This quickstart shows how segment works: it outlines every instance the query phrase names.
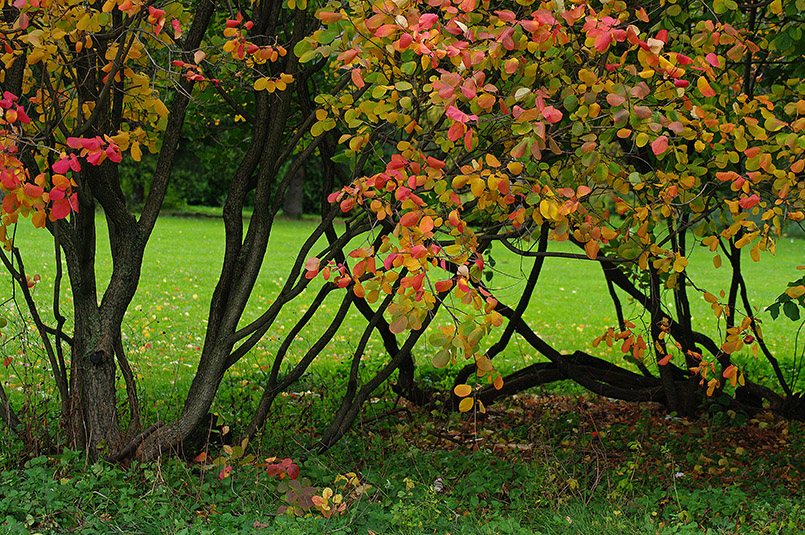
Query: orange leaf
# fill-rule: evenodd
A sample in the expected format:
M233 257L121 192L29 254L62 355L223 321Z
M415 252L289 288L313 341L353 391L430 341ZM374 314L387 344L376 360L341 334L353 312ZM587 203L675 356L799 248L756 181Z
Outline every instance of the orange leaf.
M324 11L320 11L317 16L321 20L326 24L329 24L337 22L344 18L344 15L340 13L336 13Z
M364 87L365 83L362 77L361 73L361 69L356 68L351 71L351 77L353 82L359 89Z
M472 392L472 386L465 384L459 384L454 387L454 394L458 397L463 398L469 396Z

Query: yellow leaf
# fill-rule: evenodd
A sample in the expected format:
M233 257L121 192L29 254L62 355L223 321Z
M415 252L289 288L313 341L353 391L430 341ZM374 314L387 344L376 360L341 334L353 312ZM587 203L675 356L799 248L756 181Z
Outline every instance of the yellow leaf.
M87 12L80 18L76 25L76 29L81 32L86 31L89 26L91 21L90 17L90 13Z
M492 370L493 366L489 358L484 355L477 358L476 361L476 365L480 373L481 372L488 372Z
M519 162L510 162L507 166L507 168L511 173L515 175L519 175L523 170L523 165Z
M713 259L713 264L716 269L720 268L722 264L722 260L720 256L721 255L716 255Z
M465 384L460 384L455 386L454 390L454 394L458 397L464 398L468 396L472 393L472 386Z
M263 77L258 79L254 82L253 87L256 91L261 91L266 89L268 84L268 78Z
M465 397L459 404L459 411L462 412L469 412L472 408L474 404L474 400L470 397Z
M158 99L154 99L153 107L155 112L161 117L167 117L169 113L168 109L162 101Z
M678 255L675 260L673 266L674 271L679 272L683 272L688 264L688 259L683 256Z
M131 155L133 160L137 161L141 161L142 153L140 145L138 142L133 142L131 146Z

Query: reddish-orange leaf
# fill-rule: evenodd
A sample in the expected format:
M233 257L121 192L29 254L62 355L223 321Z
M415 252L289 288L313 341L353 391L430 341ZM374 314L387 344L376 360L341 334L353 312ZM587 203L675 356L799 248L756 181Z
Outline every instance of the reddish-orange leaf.
M419 216L420 216L419 212L409 212L400 217L400 222L401 226L406 227L412 227L416 225L419 220Z
M351 71L351 77L354 84L359 88L364 88L365 84L361 74L361 69L356 68Z

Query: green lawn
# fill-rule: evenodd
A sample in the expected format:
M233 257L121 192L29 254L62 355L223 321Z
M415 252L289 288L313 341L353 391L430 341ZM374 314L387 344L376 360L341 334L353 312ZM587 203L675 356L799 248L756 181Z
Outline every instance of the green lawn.
M124 330L133 367L150 381L154 377L161 386L157 393L143 388L143 394L164 402L167 387L178 382L183 386L172 391L179 394L190 377L202 343L208 303L220 270L223 247L223 223L217 218L162 217L158 223L147 249L140 286L125 319ZM528 324L557 348L569 352L580 349L615 359L622 357L617 348L592 347L592 340L616 322L615 311L608 297L598 263L556 258L548 258L531 304L525 315ZM257 317L270 303L283 283L297 247L315 226L313 221L279 220L274 228L266 260L244 319ZM779 241L776 256L763 255L759 263L744 260L752 305L762 312L799 273L795 267L805 263L801 241L785 237ZM48 301L53 278L53 258L46 234L25 223L19 229L18 243L25 253L27 272L40 274L42 281L35 290L39 300ZM531 265L499 246L493 252L496 272L491 284L504 302L515 305ZM271 355L310 299L303 296L286 309L262 343L233 371L247 377L269 362ZM767 313L760 312L767 343L790 372L798 325L783 318L773 322ZM688 271L697 286L716 294L729 286L728 268L713 269L710 251L694 249ZM330 369L349 358L356 336L365 322L353 314L316 364ZM531 348L516 338L496 363L505 372L540 359ZM297 347L306 348L326 325L341 296L334 291L311 325L297 341ZM719 326L704 298L691 291L692 305L701 330L718 338ZM111 270L108 248L100 247L96 269L101 288ZM771 372L763 362L756 362L747 349L743 362L758 381ZM644 323L643 310L632 308L622 294L627 317L639 326ZM376 336L368 348L370 355L383 351ZM553 243L551 250L574 252L570 245ZM98 218L99 243L105 245L105 227ZM425 363L429 349L423 348L416 355ZM69 294L64 295L64 310L69 310ZM801 353L804 344L801 340L796 348Z
M282 497L263 467L224 458L234 468L229 478L218 479L219 466L209 470L174 460L125 468L86 463L78 453L32 459L20 467L25 455L4 431L0 440L0 526L7 533L272 533L279 529L291 533L343 532L348 533L569 533L592 534L649 533L801 533L805 527L801 482L805 469L804 426L780 421L768 415L745 423L742 415L716 413L690 423L670 419L655 405L632 405L571 395L575 390L543 390L496 405L486 419L403 408L385 390L365 408L364 421L329 453L317 456L308 450L339 400L339 371L348 361L363 322L357 317L349 320L295 391L314 390L314 395L287 395L278 402L262 437L246 449L258 458L291 456L320 495L325 487L338 488L338 475L353 472L373 488L359 498L352 495L345 513L326 519L311 509L307 518L273 517ZM124 325L128 354L141 381L140 392L147 421L174 416L193 372L203 338L207 306L218 273L223 247L223 224L218 218L163 217L149 245L141 283ZM599 268L596 263L548 259L526 320L550 342L567 351L579 348L604 356L604 347L592 348L591 340L616 321ZM257 392L274 349L304 308L304 297L283 314L265 340L227 376L215 405L228 423ZM280 221L276 223L265 265L246 317L257 316L274 298L298 246L315 224L310 221ZM780 239L776 256L745 263L752 304L761 309L772 302L803 263L802 240ZM47 302L53 278L53 260L45 234L23 225L18 232L29 273L42 275L36 297ZM23 382L36 385L43 360L33 343L20 355L20 338L4 341L3 350L16 359L0 376L13 388ZM497 272L492 282L507 303L517 299L529 267L501 249L494 249ZM765 321L766 340L787 368L791 368L797 325L787 320ZM698 285L714 293L727 286L727 269L713 270L709 255L702 250L691 255L690 273ZM500 358L506 371L539 358L530 348L516 341ZM294 347L306 348L326 323L338 297L334 295ZM718 327L704 299L693 298L696 315L709 330ZM97 275L102 282L112 268L103 249ZM767 368L746 355L747 367L761 380ZM15 316L8 302L0 313L13 322ZM417 354L427 371L427 347ZM626 307L638 325L640 312ZM8 296L10 284L5 282L0 299ZM369 356L381 352L374 340ZM440 477L443 491L433 488Z

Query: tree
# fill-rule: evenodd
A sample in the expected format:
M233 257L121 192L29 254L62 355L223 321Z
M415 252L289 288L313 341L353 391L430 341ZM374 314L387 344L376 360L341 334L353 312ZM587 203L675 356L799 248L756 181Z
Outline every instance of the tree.
M302 87L303 100L308 98L307 81L321 66L300 70L295 55L286 53L311 30L306 8L286 9L276 2L250 2L240 11L221 12L215 3L204 0L184 8L182 2L149 3L133 0L86 2L20 1L4 8L3 135L3 218L0 232L6 251L0 256L28 306L47 355L61 406L60 417L68 445L118 460L137 453L152 457L188 437L206 416L223 375L265 332L273 319L269 314L248 325L238 325L265 254L271 227L290 177L315 150L319 141L293 153L313 119L312 111L301 108L294 88ZM249 141L240 161L228 164L232 175L224 211L227 241L221 276L210 309L210 325L196 376L181 416L168 426L158 421L144 429L140 418L136 379L127 362L120 324L137 287L144 250L166 193L190 103L247 123ZM34 299L12 228L25 216L54 236L57 274L53 307L54 325L46 320ZM145 148L160 155L139 217L126 205L117 165L125 151L138 162ZM95 207L102 209L108 228L114 269L106 285L95 278ZM61 254L66 262L73 302L72 319L60 311ZM128 416L118 414L115 384L118 369L126 382ZM3 421L20 433L20 420L2 389ZM244 230L244 201L252 191L256 212ZM290 170L285 180L279 180L278 169L288 161ZM234 345L251 334L252 338L233 352Z
M328 27L296 47L302 61L325 56L350 75L362 98L330 97L314 133L343 127L344 154L360 170L370 154L384 154L382 170L369 172L330 198L346 213L358 213L370 224L371 245L351 252L352 263L311 258L306 265L310 276L332 276L358 299L373 303L386 295L377 329L407 336L403 345L383 332L392 365L399 369L398 389L411 399L428 402L429 396L414 381L410 349L437 313L447 319L430 338L437 368L466 357L471 363L457 374L453 400L463 412L529 386L569 378L599 394L622 399L659 401L680 414L691 414L717 394L734 392L734 404L752 410L767 406L803 418L802 406L777 361L765 345L757 314L750 305L741 262L773 251L784 221L799 222L805 218L803 170L805 87L797 76L802 45L788 37L801 33L795 1L739 6L733 2L642 5L520 1L515 3L430 1L420 2L331 3L317 14ZM620 345L632 364L624 367L579 351L564 355L525 324L521 315L530 302L545 257L562 256L600 263L619 321L594 341ZM501 304L483 278L490 245L499 244L534 262L522 297L516 305ZM719 297L696 284L685 271L691 251L709 248L716 270L726 261L730 292ZM548 360L502 378L492 362L516 332ZM748 379L741 366L744 347L763 354L777 379L777 391ZM690 312L690 300L699 297L710 303L724 334L701 332ZM642 329L624 315L621 297L633 299L644 312ZM804 305L801 279L786 289L790 311ZM576 255L549 251L549 241L568 241L579 247ZM322 439L325 445L337 439L351 420L347 415ZM505 320L509 321L494 344L484 342ZM486 380L487 386L465 384L471 374ZM361 404L347 395L343 407Z

